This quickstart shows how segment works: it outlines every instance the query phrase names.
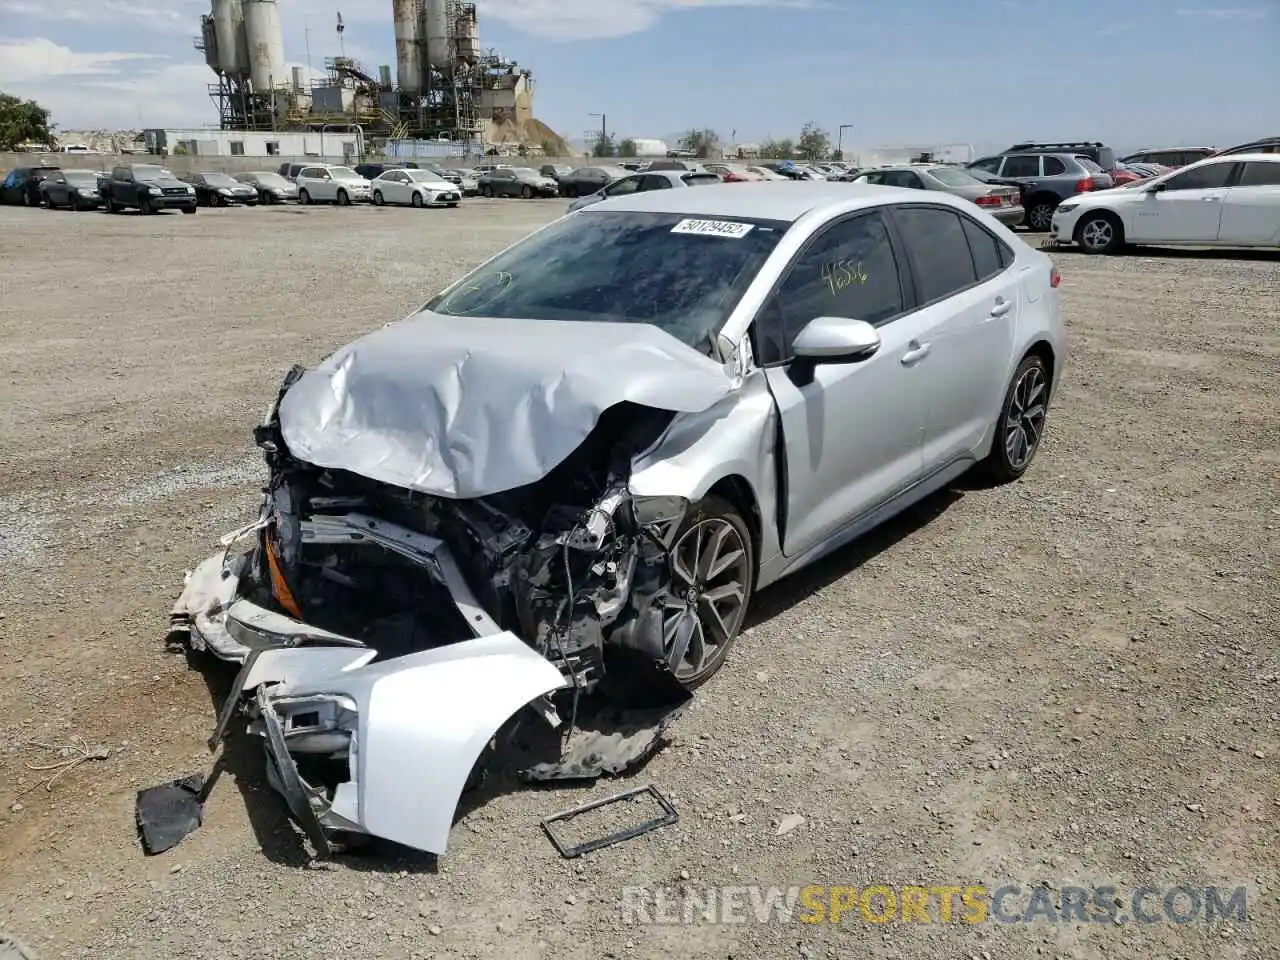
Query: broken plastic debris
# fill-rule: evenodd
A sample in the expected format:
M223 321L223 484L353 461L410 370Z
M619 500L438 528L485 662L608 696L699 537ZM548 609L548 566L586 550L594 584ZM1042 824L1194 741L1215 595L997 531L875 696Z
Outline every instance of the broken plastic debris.
M781 836L786 834L801 826L805 823L805 819L803 815L797 814L789 814L780 821L776 831L776 835Z
M170 850L201 825L202 821L205 783L203 775L196 774L138 792L136 806L137 823L144 850L148 855L154 855Z

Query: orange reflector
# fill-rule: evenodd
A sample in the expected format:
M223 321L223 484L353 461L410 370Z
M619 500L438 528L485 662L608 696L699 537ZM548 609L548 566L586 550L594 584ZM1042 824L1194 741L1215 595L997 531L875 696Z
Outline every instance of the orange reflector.
M266 548L267 560L273 595L285 610L297 619L302 619L302 614L300 608L285 580L276 551L274 536L269 531L266 538Z

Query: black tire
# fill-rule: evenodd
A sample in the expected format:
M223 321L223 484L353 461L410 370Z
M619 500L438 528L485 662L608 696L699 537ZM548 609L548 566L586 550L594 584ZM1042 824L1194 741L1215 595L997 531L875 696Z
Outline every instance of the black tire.
M343 189L339 189L336 194L335 201L338 206L346 206L350 205L350 199L348 193Z
M1115 214L1104 211L1085 214L1077 225L1073 238L1080 250L1087 254L1113 254L1119 252L1124 245L1123 224Z
M109 196L104 199L104 212L110 214L114 214L116 211L114 200Z
M385 202L384 197L381 191L374 191L372 197L373 201L376 206L383 206Z
M305 188L299 191L298 199L301 205L310 205L312 201L309 193Z
M412 196L411 201L412 206L416 208L421 208L424 206L424 202L422 194L416 191Z
M702 666L689 673L686 669L693 665L685 661L675 667L676 679L688 689L692 690L707 682L720 668L741 631L751 599L756 575L754 545L750 529L736 507L725 499L712 495L691 506L673 541L671 581L667 590L670 596L683 587L675 574L677 550L690 548L685 539L695 535L695 529L706 525L728 525L736 536L742 555L740 569L732 569L711 580L720 584L725 576L733 576L741 592L741 603L730 617L727 637L713 644L714 650L703 658ZM702 609L701 601L693 603L693 610ZM665 630L665 620L660 620L661 627ZM664 650L664 656L672 652Z
M564 189L564 196L567 198L574 199L579 196L579 188L575 185L570 185Z
M196 214L198 210L198 206L192 206L188 207L182 207L181 210L184 215L192 215Z
M1031 464L1042 442L1047 415L1051 383L1047 365L1040 355L1032 353L1024 357L1014 373L1006 392L997 422L991 450L980 466L987 479L997 483L1007 483L1020 479ZM1030 449L1022 450L1014 438L1019 429Z
M1046 232L1050 229L1053 213L1056 208L1057 203L1038 197L1026 211L1026 224L1032 232Z
M460 202L453 202L448 204L448 207L452 209L456 209L460 206Z
M154 211L150 201L148 197L143 197L138 200L139 212L143 215L151 215Z
M531 187L526 185L521 188L521 197L527 200L533 198L533 191Z
M480 185L478 192L480 197L489 198L493 196L493 191L491 187L487 185Z

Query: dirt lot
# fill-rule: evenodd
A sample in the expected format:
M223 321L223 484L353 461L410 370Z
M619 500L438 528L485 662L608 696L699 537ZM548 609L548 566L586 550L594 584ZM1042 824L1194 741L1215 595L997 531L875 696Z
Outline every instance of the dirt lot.
M25 937L42 957L637 957L1150 958L1275 958L1280 950L1280 671L1276 555L1280 519L1280 260L1185 254L1098 259L1058 254L1074 351L1040 459L1019 485L947 492L865 542L764 593L732 659L675 727L675 741L632 782L656 782L680 807L680 824L575 862L559 859L537 827L539 818L620 786L534 791L499 781L459 823L439 864L399 851L314 865L263 776L261 748L240 738L199 831L168 855L144 859L132 827L135 790L207 767L216 686L164 645L167 612L188 568L211 551L216 537L252 517L261 470L250 434L285 371L411 309L458 273L564 208L557 202L477 201L458 211L279 209L146 218L1 209L0 390L0 931ZM624 886L966 884L1115 886L1123 903L1138 886L1248 886L1249 922L867 924L854 912L841 923L633 924L621 909ZM44 787L46 755L29 742L65 744L74 734L111 751ZM776 825L796 813L805 822L780 836Z

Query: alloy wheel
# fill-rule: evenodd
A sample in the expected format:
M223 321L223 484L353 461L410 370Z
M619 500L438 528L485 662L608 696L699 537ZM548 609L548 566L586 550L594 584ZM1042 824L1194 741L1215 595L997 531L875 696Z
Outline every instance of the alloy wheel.
M1042 436L1046 415L1046 379L1042 366L1034 365L1027 368L1017 382L1010 394L1009 405L1005 419L1006 425L1004 441L1006 455L1010 466L1017 471L1024 469L1036 452Z
M1115 238L1115 232L1114 227L1110 221L1104 218L1095 218L1085 223L1081 228L1080 239L1082 246L1093 252L1100 252L1107 249L1113 242Z
M1044 203L1034 205L1028 215L1028 221L1031 228L1038 231L1048 230L1051 225L1054 209L1052 205Z
M718 665L741 626L746 612L747 591L750 580L750 554L739 530L728 519L713 517L698 521L681 536L671 550L671 588L664 601L663 622L663 643L667 664L677 678L683 681L698 677Z

